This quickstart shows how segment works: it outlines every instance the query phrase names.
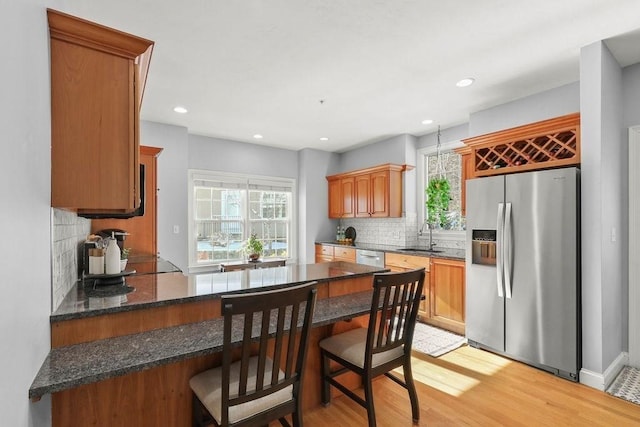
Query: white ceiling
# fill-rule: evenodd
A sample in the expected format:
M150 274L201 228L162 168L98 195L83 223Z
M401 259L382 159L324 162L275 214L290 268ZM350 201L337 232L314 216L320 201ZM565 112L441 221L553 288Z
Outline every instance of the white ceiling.
M419 136L468 121L471 113L578 80L580 48L593 42L614 38L608 44L622 66L640 62L640 0L461 0L453 1L431 0L234 0L65 0L62 11L155 41L141 115L142 119L187 127L190 133L292 149L313 148L336 152L403 133ZM477 83L466 89L457 88L454 83L463 77L474 77ZM185 116L172 112L175 105L183 105L190 111ZM430 126L421 124L424 119L435 120ZM263 134L262 140L253 139L253 134Z

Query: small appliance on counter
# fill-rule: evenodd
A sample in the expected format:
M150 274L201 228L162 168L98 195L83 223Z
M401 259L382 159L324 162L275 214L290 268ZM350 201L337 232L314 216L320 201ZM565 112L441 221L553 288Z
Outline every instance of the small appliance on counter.
M345 229L340 224L337 228L336 242L340 244L347 245L355 245L356 232L354 228L350 226Z
M120 229L112 228L114 229L104 229L97 232L97 234L104 239L106 239L111 237L115 237L118 246L121 251L124 249L124 241L129 234L127 231Z
M347 227L344 233L345 238L353 244L355 244L356 236L356 231L354 227L348 226L350 227Z

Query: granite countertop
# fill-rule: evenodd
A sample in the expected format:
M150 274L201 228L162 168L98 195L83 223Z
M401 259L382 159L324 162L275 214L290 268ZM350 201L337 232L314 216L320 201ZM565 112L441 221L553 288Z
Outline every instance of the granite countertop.
M169 273L176 272L182 272L179 268L169 261L157 256L151 255L140 255L136 256L131 256L128 258L127 269L134 269L137 275L144 274Z
M443 252L434 252L418 251L404 250L406 246L400 246L379 244L361 243L357 243L350 245L346 245L336 241L318 241L317 244L331 245L345 247L352 247L356 249L360 249L378 251L397 253L418 256L458 260L465 261L465 250L463 249L447 248L439 247L436 249ZM419 248L418 244L410 247L413 248Z
M291 265L262 269L255 269L225 272L205 273L184 275L178 272L172 272L161 274L139 274L126 276L124 285L96 287L89 281L80 281L75 284L57 309L50 317L50 323L66 320L195 301L199 299L217 298L224 293L250 292L259 289L272 289L312 281L325 282L342 278L363 276L387 270L382 268L346 262L331 262L329 263ZM132 262L132 269L137 265Z
M165 328L134 334L52 349L40 369L29 390L29 398L37 399L44 395L99 381L190 358L214 353L222 350L223 328L223 318ZM367 291L347 295L317 300L313 318L313 328L366 314L370 311L372 291Z

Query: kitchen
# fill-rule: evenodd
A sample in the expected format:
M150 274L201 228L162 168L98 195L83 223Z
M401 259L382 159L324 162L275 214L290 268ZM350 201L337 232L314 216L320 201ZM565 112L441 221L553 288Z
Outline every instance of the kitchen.
M595 43L582 51L580 81L471 114L468 123L443 130L443 141L451 141L578 111L587 125L582 129L583 201L583 302L585 346L582 365L602 381L613 361L626 350L627 311L626 306L626 218L626 134L621 131L638 123L638 66L619 67L600 43ZM43 236L49 236L51 216L49 200L50 160L47 149L49 137L48 76L48 37L44 7L63 8L62 2L40 2L32 1L8 6L10 13L4 14L6 34L22 35L8 53L13 63L29 64L28 68L3 69L8 97L18 100L19 109L5 104L6 130L6 150L2 165L5 185L3 193L19 211L3 209L4 237L3 254L8 261L3 277L9 288L2 307L4 322L3 337L13 352L2 355L6 381L14 386L3 389L3 411L15 425L47 425L46 398L37 405L31 405L24 394L49 348L48 318L51 311L51 250L48 243L33 245ZM325 175L389 162L414 164L409 147L421 148L435 143L435 134L416 137L406 134L340 155L316 150L292 151L191 135L185 127L143 121L141 131L142 144L161 147L164 152L158 157L160 194L158 227L161 255L183 267L187 264L187 245L182 235L173 233L173 225L187 231L186 169L197 168L298 177L300 193L317 195L318 203L325 203ZM312 260L315 240L331 239L336 223L326 219L326 208L308 198L299 206L300 230L298 260ZM609 239L611 229L615 229L616 239ZM17 318L21 328L13 330Z

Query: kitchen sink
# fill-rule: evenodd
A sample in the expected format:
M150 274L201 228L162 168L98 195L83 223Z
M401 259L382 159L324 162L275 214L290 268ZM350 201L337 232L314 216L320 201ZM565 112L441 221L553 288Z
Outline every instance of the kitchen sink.
M444 251L442 250L436 249L416 248L403 248L398 250L401 250L399 251L415 252L419 252L436 253L440 253Z

